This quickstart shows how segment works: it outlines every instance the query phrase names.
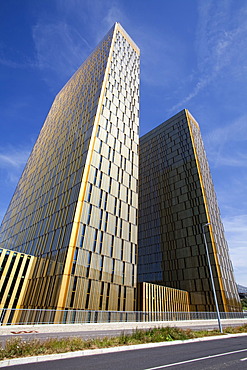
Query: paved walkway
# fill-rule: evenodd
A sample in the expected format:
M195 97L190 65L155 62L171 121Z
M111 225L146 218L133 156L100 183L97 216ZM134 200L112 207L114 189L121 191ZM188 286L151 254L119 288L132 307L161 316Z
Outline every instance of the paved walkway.
M19 332L31 332L48 333L71 332L82 331L107 330L105 331L114 330L137 329L143 329L157 327L167 327L167 326L184 328L182 327L205 327L206 330L208 326L214 325L217 329L218 325L218 320L187 320L185 321L167 321L145 322L124 322L102 323L98 323L66 324L56 324L22 325L0 326L0 335L17 334L22 334ZM247 318L242 319L222 319L221 321L223 328L228 326L235 325L240 325L247 324Z
M10 359L0 361L0 368L3 367L33 363L37 363L45 361L49 361L65 359L77 357L88 356L100 354L112 353L120 351L126 351L135 350L165 346L169 346L176 345L184 343L196 342L200 342L221 339L225 339L237 337L241 336L246 337L246 333L239 334L231 334L220 336L216 336L203 338L199 338L186 340L179 340L168 342L164 342L141 344L137 345L123 346L107 348L88 350L86 350L56 354L27 357Z

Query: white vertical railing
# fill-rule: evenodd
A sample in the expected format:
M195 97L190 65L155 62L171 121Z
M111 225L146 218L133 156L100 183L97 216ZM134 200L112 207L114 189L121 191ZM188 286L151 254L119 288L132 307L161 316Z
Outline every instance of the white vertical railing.
M131 311L105 311L83 310L61 310L29 309L12 309L0 308L0 325L15 325L19 324L23 325L40 324L61 324L96 323L119 322L154 322L177 321L200 320L210 320L217 319L217 312L153 312ZM230 319L247 318L247 312L221 312L220 315L221 319ZM60 313L59 318L55 320L55 314Z

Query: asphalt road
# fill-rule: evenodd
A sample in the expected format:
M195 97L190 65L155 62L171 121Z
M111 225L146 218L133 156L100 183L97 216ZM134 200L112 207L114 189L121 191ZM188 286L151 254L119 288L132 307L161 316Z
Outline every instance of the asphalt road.
M93 370L97 369L102 370L156 370L170 368L178 370L206 370L230 369L238 370L247 369L247 333L245 336L223 339L218 339L214 340L165 346L135 350L88 356L79 357L75 358L20 365L5 367L9 370L29 370L33 369L38 370L66 370L70 369L77 370Z

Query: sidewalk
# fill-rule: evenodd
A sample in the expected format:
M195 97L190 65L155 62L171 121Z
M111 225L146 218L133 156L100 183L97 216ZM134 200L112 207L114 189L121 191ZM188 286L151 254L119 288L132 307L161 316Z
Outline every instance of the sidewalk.
M145 329L157 327L181 327L179 328L188 327L192 328L195 327L201 327L207 329L207 327L213 325L218 329L218 321L214 319L212 320L203 320L169 321L143 322L123 322L101 323L92 323L70 324L54 324L26 325L22 325L0 326L0 335L21 334L26 331L28 333L50 333L91 331L99 330L101 331L106 330L115 330L136 329ZM232 325L242 325L247 324L247 317L242 319L222 319L221 321L223 328Z

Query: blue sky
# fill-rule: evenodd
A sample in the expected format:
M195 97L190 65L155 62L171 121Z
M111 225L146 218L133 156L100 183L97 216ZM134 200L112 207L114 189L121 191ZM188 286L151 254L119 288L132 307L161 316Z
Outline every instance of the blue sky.
M247 286L247 109L247 4L246 0L97 0L1 0L0 5L0 154L0 220L3 217L29 154L56 94L115 22L119 21L141 49L141 134L145 133L184 108L188 108L200 125L220 207L236 278L238 283Z

